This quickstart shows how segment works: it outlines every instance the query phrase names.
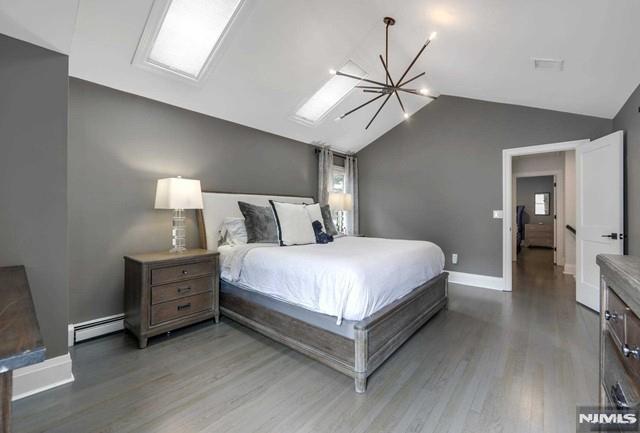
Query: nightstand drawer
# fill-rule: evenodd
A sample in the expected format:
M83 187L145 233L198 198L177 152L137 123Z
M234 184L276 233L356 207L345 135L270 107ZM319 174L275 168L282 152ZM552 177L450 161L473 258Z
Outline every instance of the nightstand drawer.
M213 295L211 291L197 295L191 296L160 304L155 305L151 307L151 316L150 321L151 325L155 325L172 320L204 311L212 310L213 306Z
M212 289L213 282L210 276L203 277L180 282L151 287L151 302L153 305L202 293L213 290Z
M204 262L192 263L177 266L173 266L155 269L151 270L151 283L155 285L188 279L213 273L213 263L209 261Z

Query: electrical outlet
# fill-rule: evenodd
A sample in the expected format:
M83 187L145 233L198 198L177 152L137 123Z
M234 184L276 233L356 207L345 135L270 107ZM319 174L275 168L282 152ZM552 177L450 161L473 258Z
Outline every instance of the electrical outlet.
M458 255L459 254L456 253L452 254L452 262L453 264L457 264L458 262Z

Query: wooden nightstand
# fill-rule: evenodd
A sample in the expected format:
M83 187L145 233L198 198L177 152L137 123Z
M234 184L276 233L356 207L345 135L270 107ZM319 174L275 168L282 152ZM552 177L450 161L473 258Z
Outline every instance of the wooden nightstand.
M140 348L146 348L148 338L157 335L204 320L214 318L215 322L219 322L219 295L218 252L194 249L181 253L164 252L125 256L125 327L137 337Z

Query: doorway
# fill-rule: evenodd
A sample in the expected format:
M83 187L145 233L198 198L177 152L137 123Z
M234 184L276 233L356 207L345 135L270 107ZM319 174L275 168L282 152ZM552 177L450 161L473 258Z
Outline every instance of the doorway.
M513 206L513 158L520 156L575 151L575 214L576 288L575 292L577 301L595 311L599 311L599 272L596 262L596 256L603 253L612 254L622 254L624 250L623 218L624 214L624 183L623 134L621 130L595 140L581 140L524 147L503 150L503 227L502 231L503 245L503 278L504 290L511 291L513 282L512 269L513 239L512 235L514 220L511 210ZM556 227L563 233L570 228L559 220ZM558 249L563 245L559 242Z
M512 260L516 262L515 270L531 273L542 270L550 270L560 262L564 262L564 256L558 257L558 238L560 233L557 226L558 218L564 220L564 205L563 200L558 200L558 182L560 175L553 172L543 175L536 175L517 173L514 167L513 198L514 196L512 214L515 215L512 233L514 245ZM563 152L553 156L564 165L565 156ZM537 164L544 164L546 159L540 157ZM514 166L519 165L515 159Z

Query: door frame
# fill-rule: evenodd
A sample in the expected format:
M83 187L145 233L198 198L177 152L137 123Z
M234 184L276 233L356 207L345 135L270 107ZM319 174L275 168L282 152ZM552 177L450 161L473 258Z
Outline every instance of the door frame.
M564 190L565 188L563 174L561 170L541 170L543 171L521 172L523 173L512 174L512 201L515 192L517 195L517 179L524 178L546 176L554 177L554 192L553 197L554 201L553 206L554 224L554 263L560 266L564 266L564 236L562 236L562 244L560 241L560 227L564 225L564 206L558 207L559 202L564 203ZM512 231L513 229L513 219L515 208L513 201L511 211L512 221ZM515 261L513 255L513 235L512 237L512 253L511 260Z
M580 144L589 143L589 139L571 141L529 146L506 149L502 150L502 203L503 213L502 236L503 287L503 291L512 291L512 198L512 161L513 157L518 156L567 151L575 150ZM576 221L578 217L579 209L576 209Z

